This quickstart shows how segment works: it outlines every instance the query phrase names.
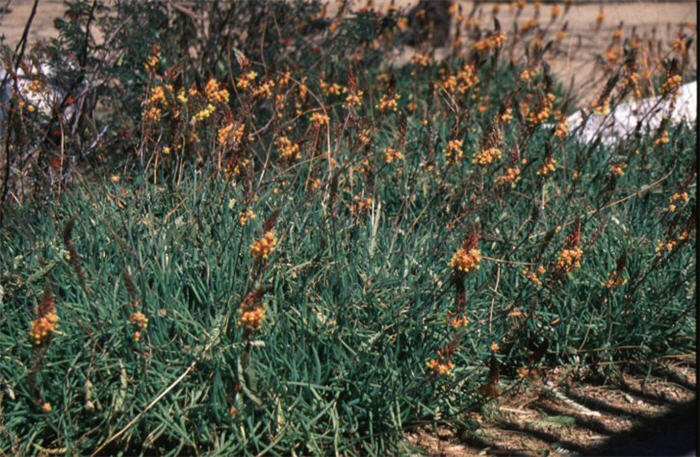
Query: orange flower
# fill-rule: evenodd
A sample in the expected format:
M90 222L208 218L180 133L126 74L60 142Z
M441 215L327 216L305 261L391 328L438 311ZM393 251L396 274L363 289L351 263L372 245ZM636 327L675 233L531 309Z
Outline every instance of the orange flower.
M546 158L544 164L537 170L537 174L540 175L546 175L552 172L556 169L556 161L553 157L549 156L551 157Z
M43 316L38 318L31 322L30 336L34 339L34 344L39 345L49 337L51 333L57 329L58 318L55 309Z
M459 163L463 156L463 152L462 148L463 142L462 140L450 140L444 152L446 158L448 163Z
M468 324L468 320L466 316L456 317L451 317L447 316L447 321L454 329L458 329L464 327Z
M513 188L516 182L520 179L520 169L517 165L513 167L508 167L503 175L500 176L495 179L495 183L498 184L510 183Z
M452 361L439 361L436 359L431 359L426 363L429 368L433 370L435 374L443 376L449 374L453 369L455 365Z
M128 320L133 324L136 329L133 335L135 341L139 341L141 337L143 331L147 328L148 324L148 318L141 312L137 311L137 312L132 313Z
M661 94L675 93L681 85L682 81L682 77L679 75L672 75L674 76L669 76L663 84L660 89Z
M274 231L271 230L266 232L262 238L254 241L251 247L251 255L256 258L261 258L267 260L268 256L275 248L277 244L277 239Z
M300 158L300 148L298 144L293 143L285 136L281 136L276 142L279 152L280 157L284 159L291 160Z
M398 105L397 103L400 98L399 94L392 95L388 94L383 94L376 107L380 112L384 112L390 110L396 112L398 109Z
M395 160L399 160L403 158L403 156L401 152L392 147L388 147L384 150L384 154L385 156L384 161L388 164L392 163Z
M569 273L575 270L580 268L581 264L580 261L583 253L582 249L577 247L571 248L566 248L562 250L559 256L556 267L557 270L564 273Z
M611 172L618 176L622 176L625 172L627 165L623 162L619 162L621 163L614 163L610 165L610 168Z
M55 300L50 292L45 291L38 312L38 317L31 322L31 326L30 335L36 345L39 345L47 341L50 336L57 328L58 317L55 306Z
M329 120L330 120L329 116L323 113L317 112L313 112L310 117L310 121L317 127L320 127L324 125L328 124Z
M468 250L466 248L462 247L453 255L449 263L449 266L461 272L467 272L479 268L479 263L481 259L480 250L476 248L472 248Z
M497 148L493 147L484 149L479 153L476 153L473 158L472 163L480 165L486 165L500 159L502 155L501 150Z
M260 328L264 319L265 315L265 311L262 304L251 309L245 309L241 311L241 315L239 319L239 324L249 330L256 330Z

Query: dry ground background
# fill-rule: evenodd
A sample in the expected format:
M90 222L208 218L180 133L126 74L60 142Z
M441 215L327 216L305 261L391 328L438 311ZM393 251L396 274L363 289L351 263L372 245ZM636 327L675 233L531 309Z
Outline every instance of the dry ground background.
M604 382L582 385L576 382L576 375L561 370L549 373L540 373L506 389L506 393L469 418L481 426L476 434L462 435L457 431L439 428L416 431L407 435L407 453L415 455L448 456L487 455L509 455L548 456L577 454L586 455L695 455L697 435L696 354L686 354L660 360L649 373L627 374L614 385ZM579 101L585 102L593 97L603 75L596 63L597 58L604 52L613 31L622 23L625 36L635 29L640 36L665 42L673 38L678 25L691 23L694 29L697 16L697 3L693 1L679 2L633 2L613 4L586 3L573 5L567 15L554 24L558 28L568 20L568 36L563 46L566 51L551 62L555 73L565 84L572 84ZM0 34L5 36L6 43L13 47L19 41L33 4L32 0L0 0ZM65 10L62 0L45 0L40 3L30 34L30 42L53 37L57 34L52 22ZM506 31L512 29L514 20L521 23L533 18L535 8L529 3L516 19L516 10L501 3L498 17ZM479 3L474 15L487 27L492 18L493 3ZM593 24L602 6L605 16L601 29L596 31ZM398 8L409 8L416 4L416 0L396 0ZM541 5L541 22L546 23L549 17L549 5ZM385 9L390 0L374 0L374 7ZM474 2L460 1L465 12L473 11ZM366 2L356 2L355 7L365 6ZM696 55L696 43L691 54Z
M658 1L654 2L626 2L622 3L574 2L567 14L559 17L552 25L552 30L557 30L568 21L567 37L562 44L562 52L550 61L555 75L567 85L573 84L574 92L578 100L583 103L590 101L604 76L596 62L605 51L614 30L622 23L623 36L629 36L634 28L639 37L667 43L673 39L680 24L689 24L695 29L697 14L697 1ZM0 34L4 35L7 43L12 47L19 41L33 5L33 0L0 0L0 11L4 8L10 11L0 15ZM32 42L42 39L48 39L57 35L53 24L54 19L62 14L64 7L62 0L41 0L29 35ZM514 21L521 25L532 18L536 9L530 1L516 17L517 10L509 6L507 2L500 2L497 16L506 32L512 30ZM466 15L474 10L474 17L486 27L491 26L494 3L456 0ZM541 4L540 9L540 22L544 25L549 22L550 4ZM393 0L398 8L408 10L417 4L418 0ZM374 7L386 11L392 0L370 0ZM600 30L595 30L595 20L602 7L605 18ZM351 8L357 9L367 4L367 0L356 0L351 4ZM330 1L327 14L335 15L335 1ZM407 61L410 56L410 52L396 58L398 62ZM697 53L696 43L692 44L691 56ZM440 50L437 55L444 54L448 50Z

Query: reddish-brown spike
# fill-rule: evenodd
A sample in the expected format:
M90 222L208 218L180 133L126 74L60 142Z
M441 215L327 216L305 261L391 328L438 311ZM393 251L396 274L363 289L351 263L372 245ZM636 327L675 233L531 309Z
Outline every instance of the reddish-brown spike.
M568 248L572 248L578 245L580 240L581 232L581 223L580 218L577 218L574 224L574 227L571 233L567 238L565 243Z
M263 229L266 233L267 232L273 229L275 223L280 211L276 210L264 221L263 225Z
M55 310L55 299L51 290L49 286L47 285L44 290L42 296L40 303L37 310L37 316L42 317L46 315Z
M480 233L478 229L473 231L466 236L464 241L462 245L463 248L468 251L477 247L478 246L478 242L480 238Z

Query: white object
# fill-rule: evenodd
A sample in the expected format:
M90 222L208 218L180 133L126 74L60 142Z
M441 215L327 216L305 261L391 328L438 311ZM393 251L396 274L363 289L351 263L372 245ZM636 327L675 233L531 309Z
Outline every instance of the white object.
M639 121L642 120L641 133L653 133L659 126L663 118L669 115L672 124L686 123L690 125L696 122L697 102L697 81L680 86L675 97L675 103L671 103L671 96L662 101L660 96L618 105L614 110L605 116L592 114L582 126L586 118L583 112L579 111L568 117L566 121L570 132L583 142L592 142L599 134L603 144L610 146L615 144L634 132Z

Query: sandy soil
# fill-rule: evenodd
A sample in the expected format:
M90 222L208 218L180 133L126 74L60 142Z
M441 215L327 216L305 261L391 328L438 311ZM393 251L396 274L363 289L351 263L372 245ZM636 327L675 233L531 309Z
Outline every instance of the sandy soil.
M4 35L6 43L12 47L16 46L22 35L27 21L30 16L32 8L34 2L30 0L0 0L0 12L4 7L10 11L5 13L0 13L0 35ZM36 43L37 40L45 40L57 36L57 31L54 26L54 19L58 17L62 16L65 7L62 0L41 0L37 8L37 12L32 24L29 35L30 39L30 43Z

